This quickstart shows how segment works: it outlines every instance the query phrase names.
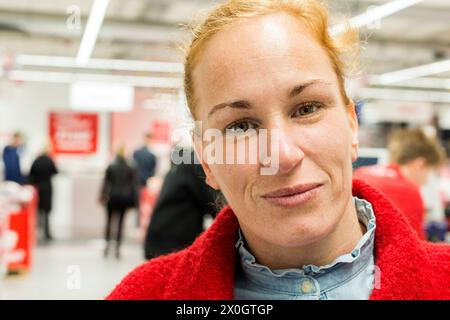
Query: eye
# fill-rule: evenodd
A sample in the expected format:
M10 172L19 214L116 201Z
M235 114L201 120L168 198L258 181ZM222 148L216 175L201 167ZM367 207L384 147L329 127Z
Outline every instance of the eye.
M306 103L302 105L293 113L292 117L304 117L310 115L311 115L317 112L320 107L321 109L321 104L319 103Z
M235 122L226 127L226 131L233 134L241 134L245 133L249 130L252 129L256 130L257 126L257 125L249 121L237 121L239 122Z

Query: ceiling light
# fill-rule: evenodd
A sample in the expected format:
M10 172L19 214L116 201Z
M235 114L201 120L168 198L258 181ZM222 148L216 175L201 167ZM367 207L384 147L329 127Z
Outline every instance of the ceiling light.
M368 25L377 21L383 18L423 1L424 0L396 0L391 2L390 2L383 5L374 7L362 14L354 17L349 21L349 26L352 28L359 28ZM343 23L331 27L329 30L330 36L337 36L342 33L348 28L348 24Z
M184 71L182 63L133 60L109 59L91 59L84 65L79 65L74 58L71 57L57 56L33 55L19 54L15 59L16 64L22 66L39 66L63 68L74 68L93 69L110 70L133 71L140 71L164 73L183 73Z
M416 88L435 89L439 89L450 90L450 78L436 78L431 77L427 78L423 78L413 79L400 82L396 83L389 84L390 87L405 87ZM379 76L371 76L369 79L369 85L384 85L384 83L379 80Z
M417 78L422 77L429 75L447 72L450 71L450 59L442 61L424 65L386 73L381 75L376 76L376 81L381 85L386 85L398 82Z
M91 55L96 42L97 37L103 21L109 1L110 0L95 0L90 13L87 23L85 31L83 35L78 53L76 59L77 63L81 65L85 65L88 61Z
M13 70L8 73L9 80L13 81L36 82L65 83L73 83L79 81L93 82L118 83L128 84L138 87L171 88L178 89L182 87L182 80L179 78L155 77L131 76L110 75L92 74L81 73L59 72L31 71Z
M381 88L365 88L360 93L359 97L363 99L385 100L398 101L404 101L427 102L446 103L450 103L450 93L447 91L436 91L414 90L391 89Z

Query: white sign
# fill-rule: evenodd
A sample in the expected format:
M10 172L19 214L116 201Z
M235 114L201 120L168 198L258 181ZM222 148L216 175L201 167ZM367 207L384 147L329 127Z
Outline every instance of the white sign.
M134 87L126 84L93 82L77 82L71 85L69 99L71 108L76 110L89 111L109 111L124 112L132 110L134 103Z
M363 105L361 113L363 121L366 123L391 122L405 122L417 124L426 124L430 122L433 116L433 112L434 112L432 104L428 103L400 102L386 102L368 103Z

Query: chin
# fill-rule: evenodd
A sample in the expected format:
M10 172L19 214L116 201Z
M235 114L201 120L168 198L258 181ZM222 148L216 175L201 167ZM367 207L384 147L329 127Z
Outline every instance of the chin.
M287 230L283 231L283 237L280 241L280 245L288 247L300 247L310 245L321 240L331 233L333 224L330 224L324 227L323 221L304 221L298 222Z

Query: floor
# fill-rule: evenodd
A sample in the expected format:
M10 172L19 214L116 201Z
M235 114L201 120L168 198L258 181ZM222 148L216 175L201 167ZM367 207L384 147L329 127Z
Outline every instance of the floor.
M25 273L16 275L10 275L5 279L0 279L0 299L90 299L103 299L126 274L144 261L142 245L135 241L124 243L121 249L121 257L118 261L112 253L108 258L104 258L103 253L104 243L100 240L91 240L89 241L56 241L50 244L37 246L33 255L34 260L31 270Z
M62 300L69 299L83 299L92 300L104 298L126 274L145 261L143 257L143 250L140 241L130 238L121 248L121 257L118 261L112 253L108 258L104 258L103 253L104 244L102 240L76 241L65 241L59 240L47 245L40 245L35 248L32 268L27 273L9 276L5 279L0 279L0 300L5 299L41 299L45 300L50 299ZM448 239L450 243L450 233Z

